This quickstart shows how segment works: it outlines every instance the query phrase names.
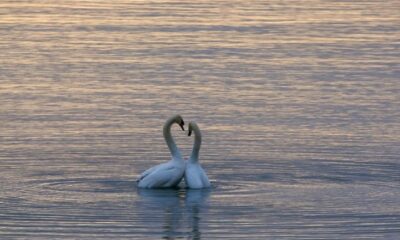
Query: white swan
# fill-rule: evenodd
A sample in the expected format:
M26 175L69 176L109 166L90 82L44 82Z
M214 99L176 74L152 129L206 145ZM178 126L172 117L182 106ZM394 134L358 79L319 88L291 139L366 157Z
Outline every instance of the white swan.
M189 137L193 130L195 134L195 138L192 153L186 165L186 168L184 176L187 187L190 188L197 189L202 188L206 188L210 187L210 183L207 175L199 163L199 152L201 144L201 133L199 128L195 122L189 122Z
M173 187L177 186L183 177L185 169L185 163L182 157L180 152L175 143L171 134L171 126L175 123L179 124L183 131L184 129L184 121L180 115L175 115L167 120L163 128L163 133L164 137L172 156L171 160L165 163L154 166L143 172L137 181L138 187L143 188L164 188Z

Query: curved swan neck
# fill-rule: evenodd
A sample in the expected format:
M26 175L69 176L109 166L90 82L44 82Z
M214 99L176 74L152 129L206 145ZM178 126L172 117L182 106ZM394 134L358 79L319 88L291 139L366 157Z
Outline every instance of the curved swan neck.
M163 135L167 145L170 151L173 158L174 159L182 159L179 149L178 149L174 140L171 134L171 127L176 121L176 117L172 117L165 122L163 129Z
M190 159L191 162L197 162L199 158L199 153L201 145L202 140L202 136L200 130L196 124L192 124L192 128L195 136L194 139L194 141L192 153Z

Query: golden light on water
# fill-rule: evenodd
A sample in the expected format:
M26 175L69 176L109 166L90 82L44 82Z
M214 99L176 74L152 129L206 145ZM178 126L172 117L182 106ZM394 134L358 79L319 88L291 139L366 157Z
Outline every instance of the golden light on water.
M189 239L242 238L251 239L302 238L357 239L362 238L395 239L399 231L399 170L398 157L400 152L399 101L398 1L216 1L94 1L63 0L59 1L0 1L0 230L0 238L74 238L100 239L185 238ZM186 189L159 191L142 191L136 188L135 180L138 174L151 166L167 161L170 157L162 135L162 127L168 117L179 112L187 122L196 120L204 136L200 160L214 187L209 191L193 191ZM194 140L176 126L172 132L184 156L188 158Z

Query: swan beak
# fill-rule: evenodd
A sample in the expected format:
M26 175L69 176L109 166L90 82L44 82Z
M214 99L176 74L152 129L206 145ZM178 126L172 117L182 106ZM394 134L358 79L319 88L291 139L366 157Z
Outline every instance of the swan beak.
M184 129L184 122L183 121L178 125L181 127L182 131L186 131Z
M188 136L191 136L192 131L190 129L188 132Z

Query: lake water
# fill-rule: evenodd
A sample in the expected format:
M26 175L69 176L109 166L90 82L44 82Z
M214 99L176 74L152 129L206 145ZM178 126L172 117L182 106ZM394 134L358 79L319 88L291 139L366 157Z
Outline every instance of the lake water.
M400 239L400 7L399 0L375 1L209 1L102 1L98 0L22 1L1 0L0 9L0 239ZM134 180L145 169L171 159L162 136L162 127L166 119L177 112L187 121L196 120L204 136L200 159L212 182L211 190L139 190ZM185 157L189 156L193 140L175 126L172 131Z

